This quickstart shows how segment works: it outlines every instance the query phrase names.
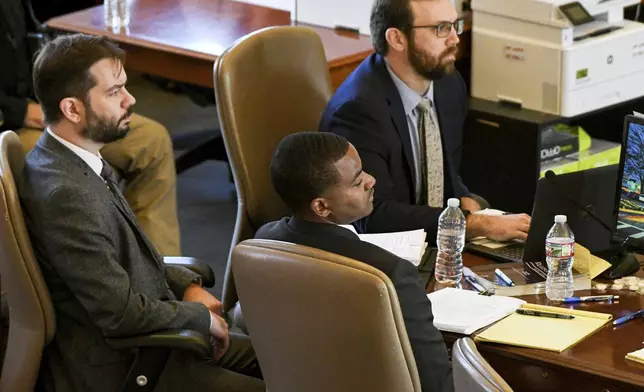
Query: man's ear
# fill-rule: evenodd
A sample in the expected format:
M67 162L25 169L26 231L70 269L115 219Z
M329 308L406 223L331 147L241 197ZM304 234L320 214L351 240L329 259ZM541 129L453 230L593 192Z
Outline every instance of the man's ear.
M385 36L390 49L394 50L398 52L404 52L407 48L408 40L404 33L398 29L393 27L386 29Z
M327 218L331 213L328 203L328 201L324 198L319 197L312 200L310 205L312 212L316 215L320 217Z
M65 118L69 121L75 124L80 124L85 116L85 107L84 103L80 100L76 98L71 97L67 97L60 101L59 107Z

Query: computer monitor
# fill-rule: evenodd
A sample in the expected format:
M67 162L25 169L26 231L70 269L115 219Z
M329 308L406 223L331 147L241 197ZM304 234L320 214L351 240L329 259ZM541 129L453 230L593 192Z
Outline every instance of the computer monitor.
M623 240L628 240L629 245L637 248L644 249L644 118L632 115L626 115L624 123L624 129L619 169L619 173L616 202L616 213L617 219L616 234Z

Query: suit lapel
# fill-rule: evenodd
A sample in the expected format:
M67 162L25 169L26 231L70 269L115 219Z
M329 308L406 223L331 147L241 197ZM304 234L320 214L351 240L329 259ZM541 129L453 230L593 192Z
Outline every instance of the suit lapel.
M415 172L413 158L413 153L409 128L405 112L400 95L386 67L384 58L376 54L374 68L380 75L380 80L382 80L384 89L388 104L390 108L391 120L397 131L401 140L404 154L414 188L415 190L415 176L412 174Z
M64 168L65 173L70 173L77 183L82 177L87 179L87 187L93 188L97 191L102 193L103 198L107 199L116 206L120 213L124 217L139 240L144 243L147 249L155 263L159 268L163 268L161 256L156 251L138 225L134 216L130 210L126 208L127 203L123 197L124 206L118 199L116 195L109 189L104 180L94 173L87 163L72 151L60 143L52 137L45 131L39 143L41 147L58 157L58 161ZM74 174L79 172L84 174Z

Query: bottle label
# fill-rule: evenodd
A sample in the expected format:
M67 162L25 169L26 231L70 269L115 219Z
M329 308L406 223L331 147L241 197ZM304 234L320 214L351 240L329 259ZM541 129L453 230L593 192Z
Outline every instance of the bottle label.
M568 243L546 242L546 257L557 257L555 258L564 257L574 257L574 242Z

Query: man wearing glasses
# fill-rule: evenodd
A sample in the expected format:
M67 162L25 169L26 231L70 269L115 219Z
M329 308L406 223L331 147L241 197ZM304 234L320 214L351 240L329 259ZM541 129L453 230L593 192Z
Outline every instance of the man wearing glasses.
M356 147L362 159L364 170L374 176L378 184L374 196L374 209L371 215L354 223L361 232L384 232L426 229L430 244L435 241L439 216L449 198L458 197L467 218L467 237L483 236L500 241L527 238L530 220L526 214L497 216L470 214L481 208L471 195L458 173L463 127L466 115L468 98L465 83L454 67L459 40L464 24L449 0L375 0L371 11L370 24L372 41L376 53L370 56L350 75L333 96L324 113L320 125L320 131L332 132L345 137Z

